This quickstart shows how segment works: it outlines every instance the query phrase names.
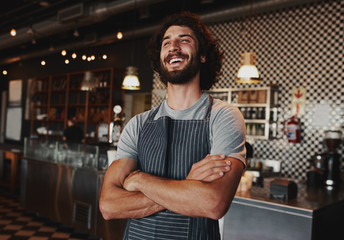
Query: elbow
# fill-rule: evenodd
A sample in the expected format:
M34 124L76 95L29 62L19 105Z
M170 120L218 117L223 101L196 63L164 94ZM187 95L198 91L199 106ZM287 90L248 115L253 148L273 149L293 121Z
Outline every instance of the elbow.
M220 204L219 206L215 207L210 211L208 216L207 217L212 219L217 220L221 219L227 212L229 208L229 205L227 204Z
M113 219L113 214L110 208L112 206L106 202L108 201L106 201L102 199L100 199L99 204L99 209L102 215L102 216L105 220L109 220Z
M231 202L232 201L228 201L228 199L224 199L224 198L219 197L217 198L212 199L212 201L208 203L208 207L207 212L205 217L216 220L218 220L224 216L227 212L230 206Z

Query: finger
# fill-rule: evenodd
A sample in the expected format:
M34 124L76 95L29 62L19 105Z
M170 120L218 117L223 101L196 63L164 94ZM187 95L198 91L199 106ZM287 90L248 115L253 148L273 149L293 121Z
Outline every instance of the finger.
M207 178L212 175L221 173L221 172L225 173L229 171L230 171L230 167L231 163L230 161L225 161L221 160L223 161L216 161L208 162L210 163L204 165L200 168L196 169L192 169L189 174L187 178L187 179L202 180L206 179Z
M221 172L218 172L218 173L210 175L203 179L202 180L202 181L207 182L212 182L219 179L223 177L225 173Z
M231 162L228 160L217 160L215 161L210 161L205 164L204 164L201 166L196 167L194 170L200 174L201 174L210 170L211 171L216 172L216 169L220 169L221 170L222 168L226 168L227 166L231 166Z
M211 155L208 154L205 158L198 162L193 165L196 169L197 168L201 167L208 163L212 161L221 160L225 159L227 157L223 154Z
M202 179L200 180L202 180L206 179L210 177L211 179L214 175L217 178L222 177L223 175L231 170L230 166L226 166L222 167L218 167L209 169L202 174Z

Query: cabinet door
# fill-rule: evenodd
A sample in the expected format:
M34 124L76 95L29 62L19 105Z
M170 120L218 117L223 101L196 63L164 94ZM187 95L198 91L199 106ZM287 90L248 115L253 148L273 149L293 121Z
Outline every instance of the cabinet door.
M81 88L81 83L83 79L85 73L81 72L79 73L73 73L69 74L69 82L67 96L65 105L66 109L66 119L71 119L73 118L78 126L83 130L85 136L86 132L86 122L87 117L86 108L88 93L87 91L82 91Z
M48 108L47 118L48 124L48 134L50 138L53 137L60 139L63 135L63 131L66 125L66 109L65 105L67 96L68 74L62 74L60 75L56 75L51 77L50 92L50 97Z
M32 135L36 135L44 137L47 135L47 115L48 111L49 93L50 78L48 77L40 77L42 78L38 78L34 79L33 86L32 90L33 88L31 107L31 133Z
M86 136L88 141L94 141L107 142L109 139L109 124L111 120L112 95L113 79L113 69L106 69L104 70L97 70L93 71L94 76L96 84L96 86L93 91L89 92L88 96L87 109L87 123Z

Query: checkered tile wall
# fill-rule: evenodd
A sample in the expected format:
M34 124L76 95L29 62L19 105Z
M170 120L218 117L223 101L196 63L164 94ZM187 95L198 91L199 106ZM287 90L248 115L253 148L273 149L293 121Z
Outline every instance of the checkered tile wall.
M324 130L333 129L343 129L344 123L344 47L344 16L342 12L344 8L344 0L334 0L332 1L322 1L256 15L251 23L246 19L235 19L228 21L209 25L210 30L220 39L222 48L225 53L225 59L223 67L223 73L219 81L213 88L236 88L262 86L268 86L272 84L277 84L279 88L279 102L280 106L278 114L280 134L280 139L272 140L256 140L253 145L256 154L265 159L276 159L282 162L282 175L303 182L306 178L306 173L310 168L309 161L314 154L323 152L323 141ZM291 116L291 92L293 87L301 87L306 88L306 114L301 117L302 127L302 144L297 144L288 143L282 132L283 121ZM263 79L261 83L257 85L247 86L235 83L234 79L240 63L240 53L250 50L249 44L257 56L257 66ZM321 127L314 126L314 111L316 104L327 103L331 106L330 121L327 126ZM156 107L164 98L154 94L154 90L165 89L155 74L154 79L152 104ZM344 143L338 151L344 157ZM253 37L250 43L248 34L250 28Z

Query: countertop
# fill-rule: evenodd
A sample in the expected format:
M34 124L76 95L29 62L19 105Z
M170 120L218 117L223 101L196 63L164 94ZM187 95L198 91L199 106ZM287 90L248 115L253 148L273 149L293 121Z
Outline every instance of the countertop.
M329 206L334 205L344 200L344 180L338 187L331 190L324 187L307 187L305 184L299 183L297 185L298 190L297 197L292 199L287 200L270 197L270 186L261 187L253 186L250 190L243 192L237 192L234 201L237 202L243 202L254 204L261 204L262 206L268 204L272 206L283 208L288 208L308 212L311 214L313 212Z

